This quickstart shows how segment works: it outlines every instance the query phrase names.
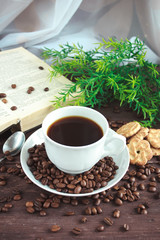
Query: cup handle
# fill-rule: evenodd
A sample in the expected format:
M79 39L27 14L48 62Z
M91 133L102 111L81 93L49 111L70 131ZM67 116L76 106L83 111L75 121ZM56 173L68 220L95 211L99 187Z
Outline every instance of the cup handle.
M123 136L118 134L114 131L111 128L109 132L107 135L107 137L105 141L104 148L104 152L102 157L107 156L119 155L125 148L126 146L126 138Z

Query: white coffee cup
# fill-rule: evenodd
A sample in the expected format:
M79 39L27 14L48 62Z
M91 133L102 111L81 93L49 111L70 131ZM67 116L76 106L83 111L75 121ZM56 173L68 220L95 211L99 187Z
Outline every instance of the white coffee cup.
M69 106L57 109L48 114L43 121L42 126L42 130L44 135L44 139L46 151L49 159L56 167L65 172L71 174L78 174L86 171L92 168L102 157L106 156L117 155L121 153L124 149L126 145L126 139L122 136L113 131L112 130L113 134L109 134L109 126L106 118L102 114L97 111L87 107L77 106ZM47 134L48 128L56 121L60 119L66 117L70 116L78 116L90 119L100 126L103 132L103 136L97 141L88 145L80 146L69 146L58 143L51 139Z

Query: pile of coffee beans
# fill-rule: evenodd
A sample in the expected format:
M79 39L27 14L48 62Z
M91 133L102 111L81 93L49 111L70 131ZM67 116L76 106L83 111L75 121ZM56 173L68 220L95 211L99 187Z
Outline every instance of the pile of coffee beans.
M48 158L45 150L44 143L33 147L28 149L29 155L29 159L28 157L27 163L36 180L38 180L44 185L48 185L52 189L54 189L60 192L75 194L84 193L89 193L93 191L106 186L110 180L114 178L116 171L118 167L115 163L111 157L105 157L102 159L94 166L90 170L78 175L73 176L63 172L58 169Z

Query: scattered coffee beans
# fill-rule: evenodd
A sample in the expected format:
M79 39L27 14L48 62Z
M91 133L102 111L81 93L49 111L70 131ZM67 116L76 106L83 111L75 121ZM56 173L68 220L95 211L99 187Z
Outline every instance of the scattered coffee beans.
M28 88L27 93L30 94L32 93L33 90L34 92L35 88L31 86L29 87Z
M147 215L148 213L148 212L145 205L143 204L139 204L137 207L137 212L138 214L142 214Z

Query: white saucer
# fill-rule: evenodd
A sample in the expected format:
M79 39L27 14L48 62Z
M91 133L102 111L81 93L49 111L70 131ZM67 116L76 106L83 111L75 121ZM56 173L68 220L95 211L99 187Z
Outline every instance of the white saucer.
M60 195L74 197L80 197L87 196L99 193L112 187L118 183L123 177L128 169L129 165L129 154L127 146L125 148L122 153L117 156L111 156L116 164L119 168L116 172L116 174L113 179L108 182L108 185L102 188L96 190L90 193L76 194L74 194L59 192L53 189L49 188L49 186L41 184L41 182L35 179L34 175L32 173L29 168L27 164L27 161L29 156L28 149L32 147L36 144L40 144L44 142L44 138L43 135L42 130L41 128L36 131L28 138L23 146L20 157L21 165L25 173L30 180L38 186L43 189L52 193L54 193ZM111 134L111 135L115 133L112 129L109 129L109 134Z

